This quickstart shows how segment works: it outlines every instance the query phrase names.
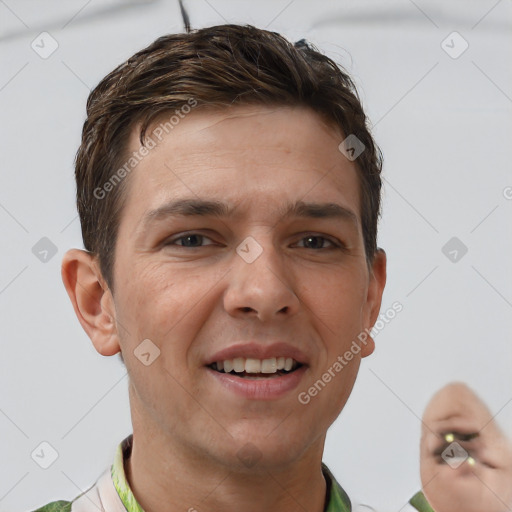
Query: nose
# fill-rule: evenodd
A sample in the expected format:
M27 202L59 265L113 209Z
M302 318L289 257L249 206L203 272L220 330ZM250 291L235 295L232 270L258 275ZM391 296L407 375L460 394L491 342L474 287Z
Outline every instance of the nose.
M292 316L300 310L300 302L294 290L293 276L289 269L285 269L285 263L274 247L271 241L264 243L262 237L257 238L247 237L238 247L233 259L233 266L229 274L229 284L224 295L224 308L231 315L235 317L253 316L258 318L261 322Z

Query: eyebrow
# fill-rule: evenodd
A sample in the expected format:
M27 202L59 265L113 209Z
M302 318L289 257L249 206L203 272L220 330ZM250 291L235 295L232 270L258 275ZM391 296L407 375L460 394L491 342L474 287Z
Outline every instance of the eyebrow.
M182 216L187 217L197 216L222 218L231 216L236 207L230 206L222 202L214 200L207 200L191 198L182 199L171 201L153 210L151 210L144 215L142 223L145 228L154 223L172 217ZM296 217L303 218L318 218L347 220L357 225L359 223L357 215L351 210L339 204L330 202L324 203L318 203L299 201L294 203L290 203L279 210L279 214L283 219Z

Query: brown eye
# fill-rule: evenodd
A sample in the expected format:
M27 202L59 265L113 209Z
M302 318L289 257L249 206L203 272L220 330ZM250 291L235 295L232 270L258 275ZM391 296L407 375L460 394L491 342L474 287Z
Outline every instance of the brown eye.
M339 248L340 246L333 241L323 236L317 235L309 235L301 239L304 243L304 248L309 249L328 249ZM325 247L325 243L330 244L330 246Z
M175 246L187 248L192 248L205 247L202 243L205 240L211 240L211 239L202 234L196 233L186 233L165 242L164 246ZM183 243L176 243L181 241ZM208 245L213 245L211 244L205 244Z

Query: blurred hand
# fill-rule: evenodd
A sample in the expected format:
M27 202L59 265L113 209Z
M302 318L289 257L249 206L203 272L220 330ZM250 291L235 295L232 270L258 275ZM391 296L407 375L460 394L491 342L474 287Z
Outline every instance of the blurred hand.
M428 405L424 413L420 451L420 471L424 495L436 512L503 512L512 510L512 445L499 428L485 404L463 383L453 383L446 386L436 393Z

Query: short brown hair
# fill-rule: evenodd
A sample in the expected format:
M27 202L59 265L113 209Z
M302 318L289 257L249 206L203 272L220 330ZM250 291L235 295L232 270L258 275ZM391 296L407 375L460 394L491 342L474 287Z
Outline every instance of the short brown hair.
M310 107L330 124L340 128L345 137L353 133L365 146L356 163L359 172L362 228L367 262L372 263L376 251L377 226L380 213L382 156L370 133L365 115L354 84L348 74L333 61L304 40L293 44L277 33L259 29L253 26L228 24L160 37L148 47L137 53L106 76L91 93L87 102L87 118L83 126L82 139L76 158L77 206L80 218L84 248L98 257L101 271L109 287L113 289L113 268L120 215L126 196L126 179L121 180L117 186L104 187L126 159L129 136L134 126L141 124L140 141L144 145L146 129L158 117L195 101L195 110L203 108L227 108L238 105L255 104Z

